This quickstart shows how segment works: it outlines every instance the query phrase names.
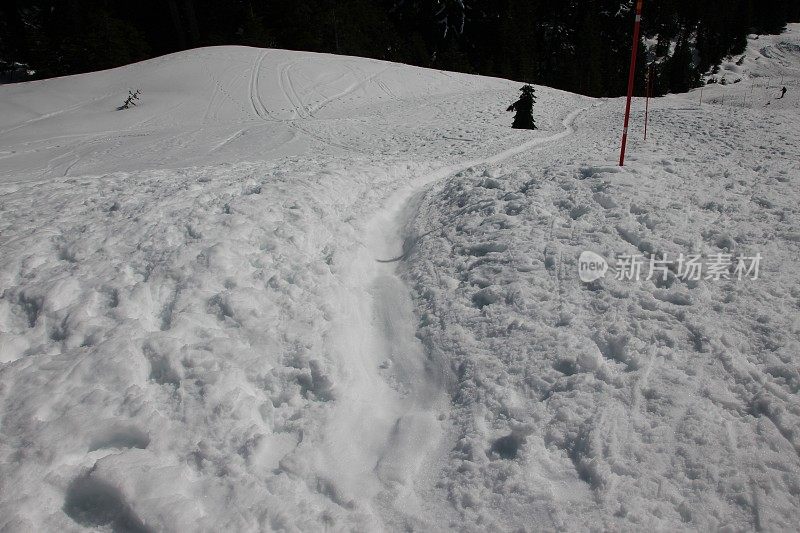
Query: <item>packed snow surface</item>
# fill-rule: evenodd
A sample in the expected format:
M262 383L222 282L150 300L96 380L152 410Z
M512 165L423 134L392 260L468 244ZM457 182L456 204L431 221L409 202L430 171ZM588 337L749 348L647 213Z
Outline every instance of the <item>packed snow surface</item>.
M800 521L800 85L800 25L785 33L751 40L746 55L722 66L743 80L693 92L650 101L649 139L643 140L644 101L636 99L627 166L616 166L623 100L596 100L537 86L536 132L510 130L506 111L522 84L348 57L236 47L203 48L104 72L0 87L0 531L120 531L643 530L794 530ZM684 255L762 257L759 276L686 279L674 268L650 279L617 279L614 258L623 254L654 260ZM578 259L587 250L606 258L613 269L604 277L585 284L578 276ZM130 89L143 91L139 106L118 111Z

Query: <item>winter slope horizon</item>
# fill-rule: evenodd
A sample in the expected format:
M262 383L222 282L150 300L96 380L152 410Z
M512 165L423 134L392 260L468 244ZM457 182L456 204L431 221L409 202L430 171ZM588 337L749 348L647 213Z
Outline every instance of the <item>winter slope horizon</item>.
M598 101L538 87L540 133L514 132L504 111L520 84L351 58L227 47L186 52L107 72L0 88L2 298L0 302L0 510L9 530L100 527L122 530L402 529L635 528L790 528L798 514L797 276L789 267L796 258L797 110L785 99L766 112L718 106L691 107L693 97L673 96L653 103L653 143L634 142L629 169L613 169L619 100ZM750 249L766 241L771 275L761 285L603 282L587 288L577 280L575 262L581 247L603 252ZM797 65L795 27L788 35L751 43L759 70ZM143 88L142 108L114 112L128 88ZM682 139L688 133L699 145L687 149Z

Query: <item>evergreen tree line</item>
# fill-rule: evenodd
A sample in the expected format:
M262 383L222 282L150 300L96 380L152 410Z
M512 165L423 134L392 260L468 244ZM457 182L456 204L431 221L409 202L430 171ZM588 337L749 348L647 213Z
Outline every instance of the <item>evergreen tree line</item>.
M117 66L183 49L211 45L234 44L348 54L537 83L594 96L615 96L625 93L630 55L634 0L140 0L134 3L120 0L4 0L0 9L0 61L26 63L40 78L79 73ZM779 33L788 22L800 21L800 3L796 0L706 0L700 3L683 0L645 0L642 46L647 45L644 60L639 62L639 90L643 89L645 63L655 64L655 92L680 92L699 84L701 76L727 56L743 53L748 33Z

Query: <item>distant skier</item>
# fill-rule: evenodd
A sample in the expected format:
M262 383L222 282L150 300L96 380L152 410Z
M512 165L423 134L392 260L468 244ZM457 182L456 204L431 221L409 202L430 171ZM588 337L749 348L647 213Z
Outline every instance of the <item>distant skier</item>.
M784 98L786 93L787 93L787 88L784 86L781 91L781 96L777 99L782 99Z
M535 89L530 85L527 84L520 89L522 93L520 99L509 107L506 111L517 111L512 125L513 129L528 129L533 130L537 129L532 113L533 106L536 100L535 93Z

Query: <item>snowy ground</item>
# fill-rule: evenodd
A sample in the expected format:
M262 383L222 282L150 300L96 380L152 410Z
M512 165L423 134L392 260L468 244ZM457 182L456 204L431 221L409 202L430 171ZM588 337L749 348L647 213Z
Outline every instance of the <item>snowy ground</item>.
M97 529L119 531L393 530L794 529L800 518L800 274L798 90L800 39L796 25L789 34L752 41L746 82L704 89L702 107L697 92L652 101L649 141L642 141L643 103L637 100L628 166L615 167L622 100L599 101L539 87L538 132L514 132L506 112L520 84L359 59L231 47L186 52L107 72L0 88L0 531ZM664 281L602 279L586 284L578 279L577 257L587 249L612 260L617 254L762 254L760 279L683 281L672 270ZM790 93L769 105L745 105L751 83L772 73L786 77ZM142 88L142 106L116 112L129 88Z

